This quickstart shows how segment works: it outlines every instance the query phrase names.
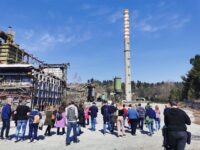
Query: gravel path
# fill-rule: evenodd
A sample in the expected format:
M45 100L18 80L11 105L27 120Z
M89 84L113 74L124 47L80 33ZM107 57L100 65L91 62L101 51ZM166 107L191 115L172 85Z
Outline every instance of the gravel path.
M54 133L56 133L56 129L55 128L51 131L56 135L54 135L50 137L45 137L43 136L44 132L44 128L43 131L39 131L40 139L40 140L35 143L29 143L29 141L28 140L23 142L14 143L14 138L10 141L4 140L0 140L0 149L3 150L20 150L24 149L31 150L64 150L68 149L75 150L127 150L149 150L153 149L156 150L160 150L164 149L162 146L162 140L163 140L161 131L157 131L152 137L150 137L145 134L140 133L138 129L137 131L137 135L132 137L127 128L126 132L126 136L118 138L114 135L108 134L104 135L101 133L102 125L102 117L99 113L97 120L97 131L93 132L92 132L88 129L89 127L82 129L84 133L79 137L80 141L80 143L76 144L72 143L71 145L66 147L65 144L65 136L59 136ZM191 126L188 126L189 131L191 131L193 136L192 137L192 141L191 145L187 145L186 150L200 150L200 125L197 125L193 123ZM14 125L12 121L12 125L10 133L12 135L14 135L15 131ZM193 121L193 118L192 114L189 110L187 112L191 117ZM164 105L160 105L160 107L163 112ZM163 126L163 115L162 117L161 126ZM1 124L0 122L0 126L2 126ZM145 130L147 131L146 127Z

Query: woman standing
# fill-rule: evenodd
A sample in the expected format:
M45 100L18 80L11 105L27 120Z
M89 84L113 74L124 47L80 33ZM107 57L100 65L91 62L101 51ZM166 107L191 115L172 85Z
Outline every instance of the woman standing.
M55 125L57 129L57 135L61 135L65 134L66 119L64 108L64 107L61 106L61 108L60 106L56 115L56 121ZM62 134L60 134L60 128L62 128Z
M53 125L53 121L55 118L54 114L53 116L53 111L51 107L49 106L48 105L47 110L45 113L46 117L44 124L45 125L47 125L47 127L44 135L46 136L48 136L46 135L51 136L51 129Z
M121 104L118 104L117 109L117 123L118 137L123 136L125 136L124 127L123 119L124 113L124 109Z
M89 109L86 105L84 109L84 113L86 125L89 125Z
M156 130L159 130L160 128L160 110L158 105L155 106L156 119L155 117Z

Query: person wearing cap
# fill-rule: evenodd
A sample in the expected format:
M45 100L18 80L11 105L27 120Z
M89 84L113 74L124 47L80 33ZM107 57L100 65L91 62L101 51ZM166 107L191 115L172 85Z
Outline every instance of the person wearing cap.
M95 128L96 124L96 120L98 111L98 109L95 102L93 102L91 107L90 105L89 112L89 113L91 117L91 130L94 131L96 130L96 126Z
M185 125L190 125L191 123L191 121L189 117L186 113L186 112L178 108L177 103L176 101L170 101L170 104L171 108L169 108L166 112L165 110L164 116L164 120L167 131L167 149L172 150L184 150L185 148L186 143L188 139L187 134L187 126Z
M10 125L11 111L11 105L12 99L10 98L8 98L6 104L3 106L1 116L3 124L2 128L1 129L1 133L0 137L1 136L0 138L3 139L4 139L4 131L6 128L6 137L8 140L9 136Z

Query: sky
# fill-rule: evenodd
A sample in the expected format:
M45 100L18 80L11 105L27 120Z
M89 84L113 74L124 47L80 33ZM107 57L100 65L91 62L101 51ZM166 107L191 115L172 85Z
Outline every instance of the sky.
M136 81L139 80L145 82L181 81L181 76L186 74L191 67L189 59L200 53L200 43L199 39L200 35L200 0L1 0L0 5L0 30L6 31L8 26L12 26L15 33L15 41L22 48L47 63L70 63L70 67L68 71L68 82L85 82L89 79L93 78L97 80L111 80L116 76L121 77L124 82L125 71L124 64L123 13L124 9L128 8L130 13L130 35L132 80Z

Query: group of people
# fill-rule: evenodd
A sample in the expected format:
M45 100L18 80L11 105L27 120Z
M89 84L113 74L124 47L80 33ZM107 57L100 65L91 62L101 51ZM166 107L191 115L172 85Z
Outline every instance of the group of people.
M136 105L129 104L127 108L125 104L120 104L122 103L114 104L115 103L109 104L105 101L102 107L101 108L101 113L103 116L103 134L107 133L106 132L106 129L110 130L111 133L113 133L115 125L116 125L117 129L117 135L118 137L125 136L125 129L126 127L131 129L131 133L132 135L136 135L136 131L137 127L142 131L143 131L144 122L145 123L149 130L149 135L152 135L154 132L154 130L159 130L160 128L160 110L157 104L154 110L151 105L148 103L146 107L142 107L140 103ZM154 129L154 121L156 125L156 129Z
M66 133L66 145L70 145L72 139L74 143L79 143L78 135L82 134L81 128L91 124L90 131L96 131L97 117L99 110L94 101L90 107L82 104L77 105L72 101L67 105L63 104L57 107L48 106L45 112L40 112L38 107L36 106L31 110L23 100L13 112L11 108L11 103L12 99L8 98L7 103L3 107L1 112L2 124L0 138L4 140L4 132L5 130L5 138L10 139L9 135L10 125L10 121L12 114L15 116L16 125L15 142L21 141L25 140L25 136L27 125L28 124L29 128L28 137L31 142L38 140L38 129L43 130L43 125L47 126L43 136L52 136L51 130L52 126L57 128L57 135L62 135ZM148 129L148 135L151 137L155 130L159 130L161 127L160 123L161 121L161 112L158 105L156 105L154 110L149 102L145 107L142 107L140 103L136 105L130 104L129 103L128 107L124 104L119 103L115 104L113 101L110 105L107 101L104 101L100 109L100 112L102 116L103 124L102 132L105 136L108 130L112 135L116 129L118 138L119 137L125 136L125 128L131 129L131 135L136 135L136 129L139 128L142 132L144 129L144 123ZM187 129L185 124L189 124L191 123L190 119L185 112L178 108L176 103L174 101L170 106L165 108L164 113L164 117L165 129L164 138L165 144L163 145L169 149L173 150L173 147L181 147L180 150L184 149L188 134L186 132ZM70 137L71 130L73 130L73 138ZM18 137L21 129L21 137ZM44 123L42 117L44 117Z

